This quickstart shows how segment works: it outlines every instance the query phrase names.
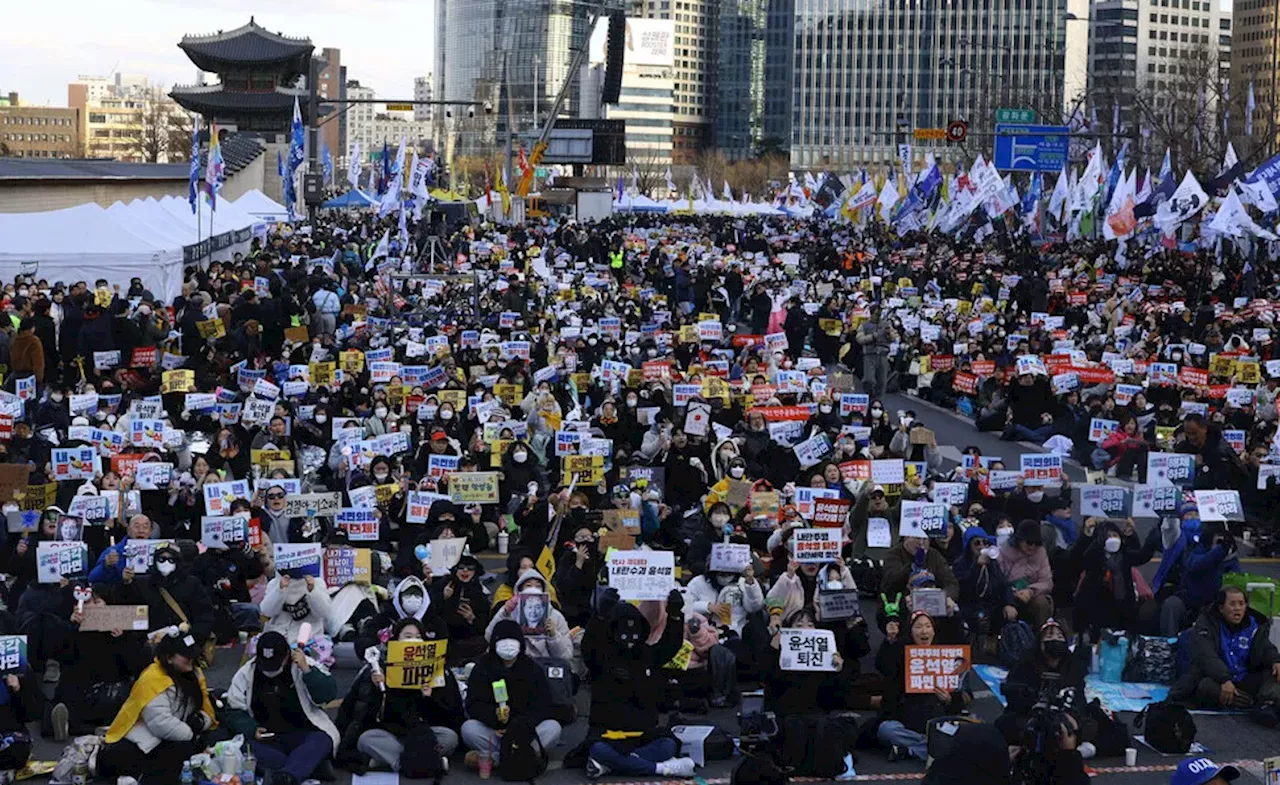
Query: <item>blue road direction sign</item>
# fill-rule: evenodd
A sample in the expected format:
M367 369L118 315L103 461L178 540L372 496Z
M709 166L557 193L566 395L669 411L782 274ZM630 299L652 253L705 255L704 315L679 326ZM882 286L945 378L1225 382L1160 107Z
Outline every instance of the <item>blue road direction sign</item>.
M1069 154L1068 127L1025 124L1007 124L1001 123L996 125L993 163L997 169L1002 171L1061 172L1067 162Z

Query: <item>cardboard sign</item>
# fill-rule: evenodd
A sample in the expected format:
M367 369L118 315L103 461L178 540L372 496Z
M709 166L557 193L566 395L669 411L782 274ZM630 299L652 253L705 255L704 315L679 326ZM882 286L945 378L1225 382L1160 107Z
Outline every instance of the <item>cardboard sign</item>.
M852 503L849 499L818 498L814 500L812 520L815 528L842 528L847 520Z
M37 544L37 574L39 583L59 583L62 578L85 574L88 569L88 544L77 541L42 541Z
M498 472L454 472L449 479L449 491L451 500L457 504L481 503L498 503L499 485Z
M0 503L7 503L15 500L15 494L26 494L30 469L29 464L2 463L0 467Z
M832 562L839 558L842 546L842 533L841 529L823 528L794 529L790 542L792 557L799 563L825 563Z
M622 532L634 536L640 534L640 510L626 508L624 509L610 509L602 511L605 528L612 532Z
M428 563L434 575L442 575L448 573L458 562L464 553L467 543L466 538L447 538L432 540L428 546Z
M324 580L327 587L341 587L349 583L369 585L372 579L371 556L369 549L344 546L335 546L325 550L323 555Z
M939 687L951 693L961 689L971 662L969 645L935 646L921 646L911 645L906 647L906 667L904 673L904 687L907 694L931 694Z
M752 556L750 546L746 544L715 542L711 545L710 557L708 569L711 572L721 572L739 574L752 564Z
M147 605L92 605L86 604L83 609L83 619L79 626L79 632L145 631L149 630L149 610Z
M828 590L823 589L815 592L820 619L824 622L836 621L862 617L859 594L858 589Z
M617 589L621 600L665 600L675 587L674 554L669 551L626 551L610 553L608 557L608 585Z
M422 690L423 686L441 687L445 685L444 669L448 645L447 638L429 641L389 641L387 645L387 662L385 676L386 687L393 689Z
M945 534L947 517L946 504L904 500L901 504L900 525L899 534L903 537L913 537L924 538L931 537L940 538Z
M832 655L837 652L833 631L822 629L782 628L780 632L779 668L784 671L837 671Z
M1100 485L1088 485L1081 488L1081 506L1080 513L1081 517L1102 517L1123 518L1127 516L1128 501L1126 489L1121 487Z
M274 557L277 571L282 572L289 570L298 570L304 575L320 577L320 567L323 546L319 544L274 544Z

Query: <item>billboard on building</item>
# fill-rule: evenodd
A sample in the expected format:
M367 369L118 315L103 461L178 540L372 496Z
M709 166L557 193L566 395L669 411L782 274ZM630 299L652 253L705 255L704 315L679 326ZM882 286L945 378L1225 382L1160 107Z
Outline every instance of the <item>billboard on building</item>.
M670 20L635 18L627 18L625 28L624 67L648 66L674 67L674 22ZM593 33L590 44L590 55L592 63L602 63L606 61L607 32L608 28L607 19L602 17Z

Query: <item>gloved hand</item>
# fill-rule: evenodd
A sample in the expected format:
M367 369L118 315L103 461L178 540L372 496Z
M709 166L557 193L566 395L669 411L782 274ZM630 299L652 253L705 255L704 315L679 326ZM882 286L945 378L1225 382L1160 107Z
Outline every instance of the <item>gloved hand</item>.
M606 587L599 595L597 601L597 615L602 618L608 618L616 605L621 601L616 587Z
M202 712L197 711L186 719L186 723L191 728L193 735L197 737L205 730L206 722L205 718Z
M681 615L684 605L684 600L683 596L677 589L673 589L668 596L667 601L667 612L669 616Z

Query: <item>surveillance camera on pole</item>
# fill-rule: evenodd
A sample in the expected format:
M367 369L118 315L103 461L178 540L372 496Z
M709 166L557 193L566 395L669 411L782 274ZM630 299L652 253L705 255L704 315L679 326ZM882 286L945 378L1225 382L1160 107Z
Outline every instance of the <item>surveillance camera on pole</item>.
M474 118L475 114L474 106L469 106L467 110L467 115L469 119Z
M483 105L484 110L486 114L491 114L493 110L492 102L487 100L486 100Z

